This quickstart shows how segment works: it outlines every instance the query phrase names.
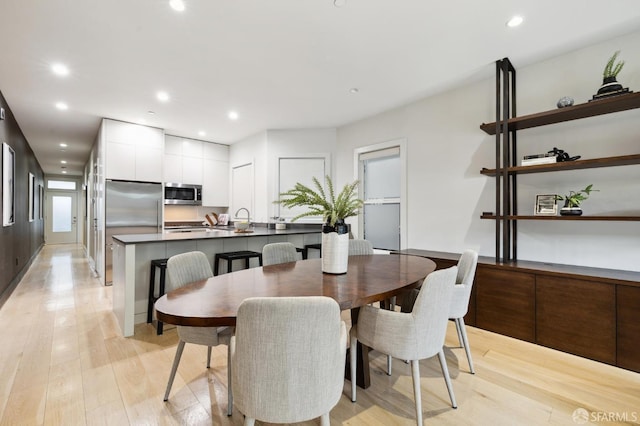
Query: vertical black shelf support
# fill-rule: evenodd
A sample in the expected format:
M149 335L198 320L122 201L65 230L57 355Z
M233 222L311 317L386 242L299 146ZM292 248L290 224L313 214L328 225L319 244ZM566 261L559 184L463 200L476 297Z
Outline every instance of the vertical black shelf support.
M508 168L513 165L517 165L516 131L509 129L508 122L509 118L516 117L516 71L508 58L496 61L496 149L496 259L502 261L517 260L517 222L508 218L511 215L515 215L517 211L516 174L509 176Z

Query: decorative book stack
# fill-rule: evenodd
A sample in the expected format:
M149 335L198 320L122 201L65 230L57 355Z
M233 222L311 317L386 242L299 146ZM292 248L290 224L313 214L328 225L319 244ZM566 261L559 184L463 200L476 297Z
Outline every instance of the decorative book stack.
M557 160L556 154L552 153L545 153L543 154L525 155L521 163L522 166L534 165L556 163Z

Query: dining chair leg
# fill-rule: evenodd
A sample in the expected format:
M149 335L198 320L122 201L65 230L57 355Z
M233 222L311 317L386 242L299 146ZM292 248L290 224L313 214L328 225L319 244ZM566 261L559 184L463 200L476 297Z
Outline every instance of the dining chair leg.
M458 337L458 339L460 347L464 347L463 337L462 336L461 329L459 321L459 318L455 318L454 320Z
M466 331L465 323L463 318L457 318L457 324L459 325L460 333L462 337L462 344L464 348L466 353L471 374L475 374L474 366L473 363L469 344Z
M172 368L164 397L164 401L168 401L169 394L174 380L184 347L185 345L184 341L180 340L178 344Z
M233 405L232 382L232 375L231 352L231 346L229 343L227 352L228 356L227 363L228 376L227 380L228 386L228 406L227 415L230 416L232 415Z
M388 305L387 306L388 310L395 311L396 300L396 296L394 296L387 300ZM389 355L387 355L387 375L390 376L392 375L392 360L393 358Z
M211 358L212 348L211 346L208 346L207 355L207 361L206 368L210 368L210 362Z
M416 422L418 426L423 426L422 410L421 399L421 393L420 386L421 384L420 379L419 364L419 360L411 360L411 365L413 384L416 414Z
M443 349L438 352L438 356L441 366L443 375L447 388L453 408L457 408L457 404L454 393L446 361Z
M330 426L330 418L329 413L326 413L321 416L321 426Z
M357 351L357 338L355 337L355 333L351 333L350 356L351 390L351 401L356 403L356 373Z

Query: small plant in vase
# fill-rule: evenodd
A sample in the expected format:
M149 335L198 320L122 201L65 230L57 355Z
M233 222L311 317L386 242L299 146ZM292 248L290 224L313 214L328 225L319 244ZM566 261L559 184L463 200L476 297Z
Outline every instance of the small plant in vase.
M324 222L322 238L322 272L337 274L347 273L349 228L344 220L349 217L357 216L363 201L357 198L357 191L358 181L345 185L340 193L336 196L331 178L327 174L325 178L326 186L326 191L317 178L313 177L314 189L298 183L290 190L280 194L280 200L275 202L288 208L297 207L307 207L309 210L296 216L291 221L295 221L303 217L314 216L322 216Z
M588 186L581 190L575 191L570 191L569 194L563 196L559 195L556 195L556 200L564 200L564 206L560 210L560 215L582 215L582 210L580 204L585 200L589 198L591 192L597 192L598 190L593 189L593 184L589 184Z
M624 66L625 62L621 61L615 62L621 51L616 51L609 59L603 71L603 83L596 95L615 94L613 93L623 91L623 87L617 80L617 76Z

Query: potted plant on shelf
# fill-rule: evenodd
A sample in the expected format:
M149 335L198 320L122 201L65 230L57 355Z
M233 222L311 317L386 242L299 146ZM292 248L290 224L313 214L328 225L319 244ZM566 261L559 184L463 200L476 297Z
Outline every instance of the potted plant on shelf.
M625 63L624 61L618 61L616 64L616 60L621 51L616 51L610 58L605 66L603 73L603 84L599 89L596 96L600 95L603 96L617 94L617 92L623 92L623 88L621 84L617 82L617 76L622 69Z
M359 183L357 180L350 184L346 184L336 198L331 178L327 174L325 178L326 186L326 191L317 178L313 177L314 189L299 183L295 185L293 189L280 194L280 200L275 202L289 208L296 207L307 207L309 210L296 216L291 221L295 221L303 217L314 216L322 216L324 223L322 230L322 271L327 273L338 274L346 273L348 264L348 250L349 228L345 222L346 218L358 215L359 208L363 205L363 201L357 198L357 187Z
M556 195L556 200L565 200L564 206L560 210L560 215L575 215L577 216L582 215L582 210L580 206L581 202L589 198L590 192L597 192L598 190L593 189L593 184L589 184L586 188L576 191L571 191L565 196Z

